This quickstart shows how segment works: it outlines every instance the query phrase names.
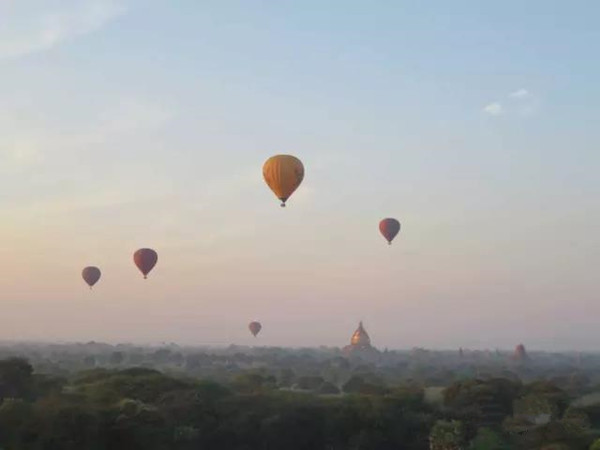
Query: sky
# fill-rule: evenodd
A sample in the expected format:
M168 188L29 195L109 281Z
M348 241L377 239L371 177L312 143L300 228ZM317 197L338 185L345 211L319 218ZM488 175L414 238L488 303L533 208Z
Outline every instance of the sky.
M21 340L300 346L344 346L361 319L377 348L512 348L520 342L536 350L599 350L600 190L600 59L600 3L594 0L567 2L552 0L485 2L433 0L429 2L334 0L218 0L0 0L0 340ZM295 154L305 165L305 180L283 210L262 179L262 163L277 153ZM157 249L160 261L145 281L132 262L132 253L141 246ZM378 233L378 221L396 216L403 228L391 247ZM99 266L104 275L91 293L79 275L85 265ZM255 340L246 327L251 320L260 320L264 328Z

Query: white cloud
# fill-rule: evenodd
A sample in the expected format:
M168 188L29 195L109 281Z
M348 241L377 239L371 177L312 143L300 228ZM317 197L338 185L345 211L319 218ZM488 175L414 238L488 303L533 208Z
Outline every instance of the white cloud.
M38 4L31 0L24 0L1 10L3 27L0 27L0 59L14 58L50 49L75 37L95 32L112 20L126 12L126 8L122 2L115 0L81 0L69 2L70 8L57 11L44 10L43 3Z
M483 112L495 116L499 115L503 113L503 109L502 105L498 102L494 102L487 105L483 108Z
M526 89L520 89L518 90L513 92L509 94L509 97L514 98L526 98L530 96L530 94L528 90Z
M493 102L485 106L482 110L483 112L493 116L505 115L511 117L515 116L524 117L529 117L534 116L538 113L540 105L540 99L525 88L521 88L510 93L507 96L510 100L503 104L499 102Z

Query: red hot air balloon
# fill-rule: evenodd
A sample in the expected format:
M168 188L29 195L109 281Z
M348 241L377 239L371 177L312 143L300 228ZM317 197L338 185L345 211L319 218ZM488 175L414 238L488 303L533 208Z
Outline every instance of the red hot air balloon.
M260 331L262 327L260 323L256 321L254 321L249 324L249 328L252 334L253 334L255 338Z
M154 250L147 248L143 248L138 250L134 253L133 259L135 264L142 273L145 279L147 278L147 274L151 271L156 264L158 259L158 255Z
M379 229L381 233L388 242L389 245L391 245L392 241L396 236L399 233L401 225L400 225L399 221L393 218L384 218L379 224Z
M91 266L87 266L82 271L82 276L85 282L89 285L90 289L92 289L92 286L97 283L101 276L101 271L97 267Z

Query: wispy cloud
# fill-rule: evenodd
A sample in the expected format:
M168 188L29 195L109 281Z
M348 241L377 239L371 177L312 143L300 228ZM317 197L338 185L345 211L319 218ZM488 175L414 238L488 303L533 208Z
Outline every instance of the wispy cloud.
M123 98L99 112L91 123L82 126L78 132L67 134L55 131L49 124L21 117L17 119L9 115L0 118L0 173L25 171L49 160L72 159L73 153L92 145L105 144L123 136L157 129L168 123L175 115L174 110L166 106L142 99Z
M30 0L22 0L13 7L5 8L2 12L2 21L4 26L0 28L0 59L14 58L50 49L75 37L95 32L117 17L125 13L127 8L120 0L82 0L67 2L71 8L64 7L60 10L50 10Z
M503 113L503 109L502 105L498 102L494 102L487 105L483 108L483 112L487 113L487 114L495 116L499 115Z
M151 163L146 163L144 151L134 146L132 151L127 150L130 143L138 143L139 139L169 123L176 111L167 105L141 98L124 97L108 103L101 110L89 111L76 132L65 133L34 114L0 116L0 175L0 183L26 183L27 187L19 190L19 194L0 201L2 207L11 211L11 220L14 227L33 222L42 215L47 224L55 224L66 233L71 233L80 226L100 234L108 218L115 229L112 239L122 243L131 238L131 228L144 223L143 231L136 236L155 236L154 240L165 246L212 245L217 242L251 234L255 225L247 220L244 227L240 227L238 222L226 224L227 206L244 198L243 194L271 197L261 175L261 163L189 184L174 178ZM198 238L198 223L203 223L203 230L219 230L204 233Z
M530 92L526 89L520 89L518 90L513 92L509 94L509 97L514 98L525 98L530 97Z
M519 89L508 96L516 103L514 106L514 110L516 114L522 117L530 117L535 115L539 111L540 102L538 98L530 93L527 89Z
M18 138L6 140L0 140L0 160L3 166L12 166L21 167L32 166L43 162L44 156L40 149L38 140L25 136L23 136Z
M502 114L511 115L517 115L522 117L534 115L537 111L539 106L539 100L527 89L523 87L508 94L506 102L495 101L483 107L482 111L487 114L494 116L498 116Z

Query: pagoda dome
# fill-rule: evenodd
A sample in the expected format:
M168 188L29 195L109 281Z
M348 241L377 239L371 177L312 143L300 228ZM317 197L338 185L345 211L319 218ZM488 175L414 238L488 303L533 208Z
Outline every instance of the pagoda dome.
M525 348L523 344L520 344L516 346L515 351L513 355L513 359L518 360L524 360L528 359L528 356L526 352Z
M353 334L351 338L351 345L357 347L371 347L370 337L369 336L363 327L362 321L361 321L358 328Z

